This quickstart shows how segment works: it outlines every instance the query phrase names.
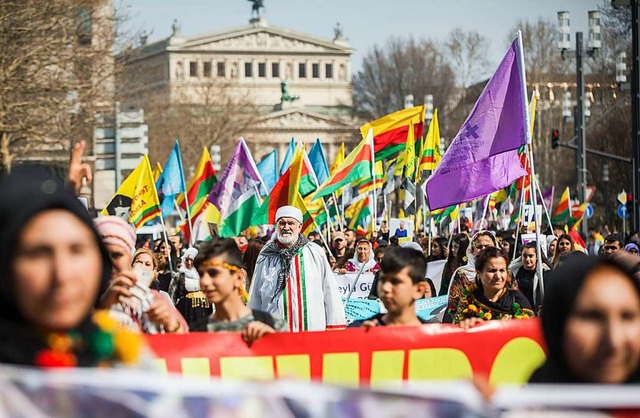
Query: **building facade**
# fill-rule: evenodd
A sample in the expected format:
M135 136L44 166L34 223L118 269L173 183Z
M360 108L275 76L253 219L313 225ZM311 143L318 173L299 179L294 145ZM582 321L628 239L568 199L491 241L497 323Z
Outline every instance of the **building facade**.
M292 137L309 144L320 137L330 162L341 142L353 143L359 139L358 122L352 117L351 58L352 51L338 26L333 39L326 39L268 25L264 18L254 18L248 25L233 29L187 37L181 35L179 26L174 22L172 34L169 38L150 44L144 44L125 55L124 87L125 106L147 107L151 97L162 102L178 105L195 104L221 106L210 99L208 91L223 89L227 95L237 98L245 98L257 112L257 117L242 134L250 145L256 161L276 147L281 160ZM224 141L235 142L238 138L228 137ZM151 133L154 126L149 122Z

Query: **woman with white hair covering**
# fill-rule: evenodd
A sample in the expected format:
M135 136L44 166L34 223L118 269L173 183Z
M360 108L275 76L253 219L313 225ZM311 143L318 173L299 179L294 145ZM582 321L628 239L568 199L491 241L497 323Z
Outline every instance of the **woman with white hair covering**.
M176 306L186 320L189 326L198 321L209 316L212 312L212 308L204 293L200 290L200 278L193 262L198 253L197 249L190 247L184 253L182 257L182 264L179 270L179 273L172 283L170 290L173 291L172 295L176 302Z

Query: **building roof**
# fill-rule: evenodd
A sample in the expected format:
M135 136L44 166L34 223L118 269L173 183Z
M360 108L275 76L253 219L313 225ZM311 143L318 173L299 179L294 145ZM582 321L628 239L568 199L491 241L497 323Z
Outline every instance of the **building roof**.
M193 52L200 51L248 53L278 52L284 54L294 53L298 54L302 52L315 54L350 55L354 50L341 40L335 41L279 27L256 23L220 31L188 36L173 35L170 37L126 52L129 59L140 59L165 52Z

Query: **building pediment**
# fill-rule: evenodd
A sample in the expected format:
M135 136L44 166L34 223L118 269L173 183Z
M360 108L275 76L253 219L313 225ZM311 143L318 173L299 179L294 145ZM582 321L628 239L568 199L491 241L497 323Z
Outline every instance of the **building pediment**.
M305 131L312 130L316 131L333 130L357 130L357 125L348 123L339 118L325 115L299 108L294 108L274 112L263 116L259 119L256 125L256 130L282 130Z
M236 51L245 53L253 51L258 52L301 52L316 53L349 54L354 51L349 47L335 43L329 40L275 27L262 27L248 26L243 28L217 33L207 34L189 38L183 38L179 43L171 41L170 51L211 51L232 52Z

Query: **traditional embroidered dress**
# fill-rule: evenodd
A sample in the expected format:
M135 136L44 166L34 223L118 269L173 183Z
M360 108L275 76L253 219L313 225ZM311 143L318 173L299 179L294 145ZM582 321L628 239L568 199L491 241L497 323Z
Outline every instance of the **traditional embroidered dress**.
M297 242L289 249L285 248L276 240L269 242L258 255L250 290L248 307L266 312L284 318L288 330L293 332L308 331L319 331L344 328L346 324L344 309L337 283L322 248L301 235ZM289 269L280 273L289 263ZM287 261L287 255L293 256Z
M476 277L476 272L474 266L475 261L472 254L468 252L467 256L469 260L466 265L458 268L454 273L451 279L448 294L448 304L447 313L453 317L458 307L460 300L464 298L463 291L475 283Z
M464 289L460 300L453 315L453 323L458 324L464 319L473 317L477 317L486 320L521 319L533 318L535 315L527 299L522 292L518 290L504 289L504 294L495 302L488 300L480 288L476 284L472 284Z

